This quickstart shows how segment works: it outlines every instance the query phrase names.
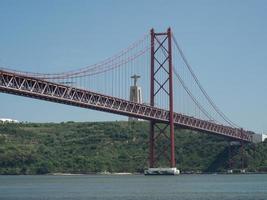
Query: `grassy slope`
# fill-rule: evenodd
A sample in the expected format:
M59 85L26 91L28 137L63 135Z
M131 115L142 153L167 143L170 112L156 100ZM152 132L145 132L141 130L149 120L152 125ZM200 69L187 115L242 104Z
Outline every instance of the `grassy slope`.
M77 173L92 173L104 171L117 172L142 172L147 166L148 142L148 126L147 122L128 123L129 122L109 122L87 123L76 123L70 122L57 124L0 124L0 174L41 174L54 172ZM221 138L205 134L197 133L185 130L176 130L176 155L177 167L184 171L223 171L227 169L228 155L228 143ZM250 145L246 145L245 152L245 167L251 170L267 170L267 143L263 143L256 146ZM240 153L236 147L233 159L235 168L240 167ZM163 137L160 141L164 141ZM157 146L161 146L160 142Z

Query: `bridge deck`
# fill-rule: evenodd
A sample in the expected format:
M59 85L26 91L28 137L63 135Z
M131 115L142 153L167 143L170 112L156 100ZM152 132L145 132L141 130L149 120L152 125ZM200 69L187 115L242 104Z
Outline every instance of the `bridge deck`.
M23 96L64 104L91 109L128 116L165 123L169 122L169 112L166 110L142 104L137 103L122 99L93 92L86 90L60 84L55 83L40 79L6 71L0 70L0 92ZM242 140L248 142L252 142L252 132L239 129L192 117L177 113L174 113L174 122L176 126L223 136L237 140Z

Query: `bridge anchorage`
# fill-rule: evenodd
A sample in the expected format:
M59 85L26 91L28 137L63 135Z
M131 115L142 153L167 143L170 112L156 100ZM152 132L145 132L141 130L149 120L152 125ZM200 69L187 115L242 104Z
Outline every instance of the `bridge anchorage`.
M149 167L145 172L146 175L162 174L179 174L179 170L176 168L175 153L174 128L176 127L221 136L232 141L239 141L241 144L255 141L262 140L254 132L248 131L238 127L225 116L214 103L200 84L196 76L187 61L170 28L168 28L166 32L156 33L153 28L150 32L150 40L147 34L142 40L135 43L125 50L115 56L94 65L76 70L60 73L48 74L24 72L1 68L0 71L0 92L63 104L121 115L134 119L148 120L150 124L149 137ZM201 105L198 99L193 93L188 86L182 76L184 74L179 74L175 60L177 63L177 56L181 60L192 79L211 110L215 113L218 119L211 115L206 108ZM183 110L183 106L176 105L179 100L174 98L182 96L181 92L186 95L186 105L193 103L195 113L191 113ZM140 91L140 95L129 95L129 86L127 82L132 75L135 83L132 88L134 93ZM144 96L143 102L150 102L150 105L142 103L141 89L135 84L140 75L143 78L139 80L138 85L142 85L142 89ZM175 95L179 86L179 92ZM142 69L137 67L142 65ZM145 59L147 54L148 61ZM124 83L122 79L126 80Z

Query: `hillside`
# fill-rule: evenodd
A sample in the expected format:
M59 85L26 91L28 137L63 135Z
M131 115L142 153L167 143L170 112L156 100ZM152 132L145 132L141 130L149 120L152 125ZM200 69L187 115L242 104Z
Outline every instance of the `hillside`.
M40 124L36 123L22 124L0 124L0 174L41 174L61 172L64 173L93 173L106 171L113 172L142 172L147 167L148 143L148 131L149 127L147 122L113 122L81 123L67 122L65 123L48 123ZM177 129L175 131L176 157L177 167L183 171L201 171L205 172L224 171L228 170L228 142L219 137L190 131ZM245 146L245 167L251 171L267 171L267 142L255 145L249 144ZM237 147L235 147L233 159L233 167L238 169L241 165L240 158L240 153Z

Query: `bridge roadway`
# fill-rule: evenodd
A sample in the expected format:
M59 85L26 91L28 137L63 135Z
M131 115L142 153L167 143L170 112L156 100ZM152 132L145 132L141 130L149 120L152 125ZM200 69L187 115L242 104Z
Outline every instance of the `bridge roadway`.
M102 111L121 115L134 117L147 120L153 120L162 123L168 123L169 119L169 111L147 105L137 103L122 99L77 88L48 81L34 77L27 76L22 74L0 70L0 92L33 98L43 100L64 104L90 109ZM252 142L252 136L253 132L235 128L196 118L178 113L174 113L174 122L175 126L207 133L223 136L233 140L237 140L247 142Z

